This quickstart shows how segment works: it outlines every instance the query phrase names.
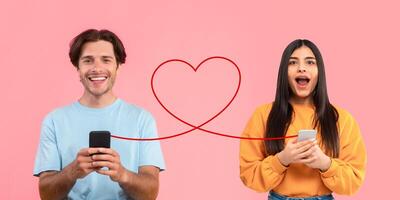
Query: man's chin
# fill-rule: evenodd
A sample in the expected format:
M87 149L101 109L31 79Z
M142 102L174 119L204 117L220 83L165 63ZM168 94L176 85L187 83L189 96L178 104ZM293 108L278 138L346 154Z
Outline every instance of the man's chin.
M89 90L89 92L92 96L96 97L100 97L105 95L109 90Z

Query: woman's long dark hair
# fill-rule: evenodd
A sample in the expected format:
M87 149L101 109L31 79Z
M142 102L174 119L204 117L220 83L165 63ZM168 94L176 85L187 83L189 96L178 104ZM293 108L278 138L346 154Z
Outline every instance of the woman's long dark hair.
M330 104L328 96L325 72L323 60L319 50L315 44L308 40L302 40L298 39L289 44L284 51L281 59L277 83L276 95L269 115L267 120L266 137L280 137L285 135L292 120L293 108L289 101L291 95L293 94L290 88L288 78L288 66L290 57L295 50L303 46L306 46L311 49L316 59L318 70L318 81L313 92L312 92L315 109L314 122L314 128L318 128L321 135L322 143L327 154L334 157L339 157L339 140L337 124L338 116L337 110ZM284 140L266 140L265 142L266 150L268 155L273 155L283 150L284 146Z

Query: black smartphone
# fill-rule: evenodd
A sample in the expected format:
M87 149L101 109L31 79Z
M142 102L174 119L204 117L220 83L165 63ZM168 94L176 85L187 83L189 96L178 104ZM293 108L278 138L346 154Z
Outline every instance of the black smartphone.
M91 131L89 134L89 147L97 147L110 148L110 141L111 133L108 131Z

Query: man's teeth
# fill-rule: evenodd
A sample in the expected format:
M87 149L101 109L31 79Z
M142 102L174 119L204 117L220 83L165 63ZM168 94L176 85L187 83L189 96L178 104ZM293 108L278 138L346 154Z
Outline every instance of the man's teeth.
M99 81L104 80L107 78L105 77L90 77L92 78L88 78L92 81Z

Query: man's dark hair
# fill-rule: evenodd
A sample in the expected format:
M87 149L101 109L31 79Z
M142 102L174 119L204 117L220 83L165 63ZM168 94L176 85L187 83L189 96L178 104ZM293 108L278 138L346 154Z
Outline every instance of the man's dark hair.
M110 31L105 29L99 30L93 29L89 29L77 35L72 41L71 40L69 55L71 63L77 68L79 68L79 59L81 55L81 51L84 44L88 42L95 42L101 40L107 41L111 43L113 46L114 53L116 58L117 64L121 64L125 63L126 55L125 49L122 42L121 41L118 37L117 35Z

